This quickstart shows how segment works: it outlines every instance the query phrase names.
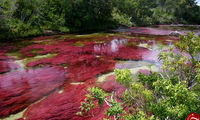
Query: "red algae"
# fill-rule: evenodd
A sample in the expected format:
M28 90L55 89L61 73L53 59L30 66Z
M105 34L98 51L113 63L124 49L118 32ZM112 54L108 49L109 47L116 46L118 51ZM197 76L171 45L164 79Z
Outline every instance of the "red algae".
M39 102L28 107L26 111L23 116L27 120L53 120L58 119L58 120L62 119L69 120L100 120L106 117L104 112L108 107L104 102L103 106L101 108L96 105L94 109L90 110L89 114L85 114L82 116L77 115L76 113L80 111L79 105L80 107L80 103L85 100L85 95L87 92L87 88L95 85L83 84L85 85L68 85L66 89L61 93L56 92L48 96L44 99ZM109 81L105 82L100 85L104 90L109 89L108 93L110 90L115 91L115 94L117 94L117 97L122 94L124 90L125 90L123 86L113 81L113 76L109 76L108 79L110 79Z
M7 55L4 54L6 53L3 53L7 51L6 49L4 52L1 52L0 53L0 74L3 73L8 72L15 69L18 69L20 67L18 65L14 63L12 58L7 56Z
M142 47L138 46L140 42L141 43L146 43L150 45L154 44L155 43L151 40L130 39L120 38L115 38L112 36L104 39L107 39L107 41L103 43L96 43L92 41L88 42L84 42L84 46L82 47L77 46L73 46L73 42L74 43L80 40L76 40L66 39L63 41L59 41L56 43L50 45L38 44L31 45L24 48L20 50L21 53L26 56L33 57L31 56L42 55L51 53L55 53L59 55L52 58L44 58L27 64L28 67L33 67L42 64L58 65L63 64L71 64L76 63L77 59L77 58L84 59L86 60L88 55L90 56L94 55L108 57L113 59L132 60L149 60L154 61L154 58L150 59L152 58L144 59L148 57L144 57L155 53L152 51L147 48ZM136 45L130 46L126 44L130 44L131 43L137 43L135 44Z
M85 97L85 95L87 92L87 85L70 85L72 86L68 86L68 87L64 92L60 94L57 92L54 93L46 97L47 98L37 103L32 105L29 107L28 108L24 115L24 118L26 118L26 120L55 120L55 119L59 120L63 119L68 120L91 120L102 119L105 117L104 114L103 110L105 110L106 106L104 103L103 108L103 109L96 107L91 111L90 111L88 115L80 116L76 114L76 113L80 111L79 107L81 102L84 101Z
M0 61L7 60L11 59L11 57L6 56L5 53L1 53L0 51Z
M141 60L144 58L142 57L151 53L151 51L149 49L141 47L135 46L131 47L127 46L117 46L113 47L101 45L95 47L95 51L94 52L99 55L108 56L110 56L114 58L115 59L131 60Z
M3 73L8 72L15 69L18 69L20 67L18 65L12 62L4 61L0 61L0 73Z
M99 87L103 89L104 91L109 92L115 91L120 88L123 88L123 85L120 85L120 83L115 82L115 76L113 75L109 75L111 76L106 77L106 81L100 84Z
M24 55L25 56L31 57L39 54L40 51L40 54L42 50L44 52L41 54L44 54L49 52L53 49L49 49L49 47L50 46L46 45L34 44L35 45L31 45L24 48L20 50L20 53ZM47 50L48 48L48 51L45 50ZM35 51L37 52L34 52Z
M52 58L44 58L37 61L31 62L26 65L29 67L31 67L36 66L40 64L46 64L57 65L71 63L69 62L74 61L78 58L76 57L80 57L82 55L79 55L80 51L80 48L78 47L70 46L66 46L64 47L60 46L63 48L58 49L60 48L55 48L50 52L53 53L58 53L58 55ZM48 53L47 51L46 53Z
M65 76L65 71L63 68L57 67L45 67L37 69L24 71L16 71L1 75L0 76L0 118L9 116L10 115L18 112L22 110L28 106L32 103L42 98L43 96L48 94L55 89L59 87L63 84Z
M97 75L111 71L114 69L115 61L106 57L99 57L88 55L89 56L85 56L85 58L77 58L77 61L75 62L73 61L71 65L67 68L67 73L68 73L66 77L71 81L80 82L87 81L85 80L93 78Z
M116 97L119 98L120 98L122 94L125 90L125 87L119 83L118 84L115 80L115 76L113 75L109 75L111 76L106 77L106 81L102 83L99 85L97 85L101 88L106 92L115 92Z
M137 72L141 74L150 75L150 71L146 69L141 69Z

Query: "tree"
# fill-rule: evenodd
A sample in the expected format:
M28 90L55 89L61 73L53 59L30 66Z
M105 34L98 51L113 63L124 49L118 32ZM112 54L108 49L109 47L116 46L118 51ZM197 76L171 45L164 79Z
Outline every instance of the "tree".
M14 33L12 31L12 29L11 29L9 24L11 19L12 19L13 12L15 9L14 4L15 6L15 0L11 1L13 0L2 0L4 1L0 1L0 9L1 7L0 12L0 39L3 40L4 40L14 37Z
M66 9L66 14L65 19L67 27L68 26L72 29L84 30L88 30L103 29L107 28L111 26L111 27L113 26L112 15L113 6L112 4L112 0L76 0L74 1L69 1L68 4L69 8Z
M155 6L155 2L154 2L150 0L116 0L115 3L115 7L121 12L128 15L129 16L130 16L132 22L136 25L143 26L147 25L151 25L152 23L152 19L151 19L153 12L152 10Z
M158 17L157 16L157 15L161 15L160 19L158 18L157 18L158 22L162 23L163 22L170 22L169 20L171 19L174 21L170 21L172 22L183 23L193 23L199 24L200 19L200 15L198 14L200 10L199 8L200 8L195 1L196 0L157 0L157 8L155 9L156 15L154 17ZM159 11L163 14L158 14L158 12ZM162 20L163 18L165 19L164 21ZM161 21L160 20L161 18Z

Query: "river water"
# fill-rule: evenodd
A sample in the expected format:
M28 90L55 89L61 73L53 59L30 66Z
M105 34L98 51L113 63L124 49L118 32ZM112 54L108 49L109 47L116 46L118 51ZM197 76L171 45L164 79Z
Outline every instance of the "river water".
M185 34L192 31L196 36L200 32L199 26L167 26L163 25L150 28L140 27L135 27L128 29L121 29L115 30L115 33L97 33L81 35L74 34L56 35L52 36L31 38L10 43L0 43L0 119L11 120L17 119L21 120L25 119L30 120L58 120L62 119L67 120L100 120L104 117L102 109L100 109L100 113L97 107L93 112L93 116L86 116L82 117L75 114L79 111L80 102L83 101L87 92L87 87L98 86L108 92L114 92L118 94L123 91L123 87L114 81L113 69L130 69L134 80L138 72L148 74L149 70L155 71L159 71L159 67L160 63L158 59L158 55L161 51L166 50L180 39L173 33Z

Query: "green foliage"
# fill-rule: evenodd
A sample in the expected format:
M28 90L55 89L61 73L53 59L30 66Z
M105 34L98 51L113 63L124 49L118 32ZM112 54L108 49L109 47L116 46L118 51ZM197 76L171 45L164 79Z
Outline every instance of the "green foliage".
M124 120L157 120L153 117L155 116L147 117L147 116L143 111L139 110L136 114L137 115L131 115L131 114L127 116L124 116Z
M123 105L119 102L118 101L113 99L113 95L111 95L111 97L100 89L98 88L90 88L88 89L89 93L86 96L86 98L84 102L81 102L81 107L80 105L81 112L76 113L79 115L83 115L83 112L88 114L89 110L93 109L94 107L94 102L97 101L98 105L101 107L104 101L109 107L106 111L105 113L108 117L109 118L113 116L115 119L116 120L122 119L122 118L126 120L136 119L147 120L154 120L154 116L148 117L147 116L144 112L146 112L148 111L147 107L149 106L153 99L153 93L149 90L145 88L142 84L143 83L132 82L132 78L129 70L125 69L124 70L120 70L116 69L115 72L116 76L116 80L127 87L127 89L123 94L121 100L124 104ZM130 108L129 109L129 113L122 108L122 106ZM133 108L137 109L137 113L135 114L131 114L133 109Z
M186 36L182 35L180 37L180 43L179 41L176 45L175 43L175 47L183 51L184 52L189 53L189 54L192 58L192 60L195 60L194 57L198 57L197 56L200 50L200 45L199 47L200 43L200 37L197 37L193 34L195 33L187 33L187 34ZM195 61L190 61L193 62Z
M156 7L155 6L154 7L155 3L150 0L116 0L115 2L115 6L120 12L121 13L125 14L130 17L129 18L132 23L136 25L142 26L151 25L153 23L152 20L152 12L153 14L152 8Z
M67 4L69 4L69 8L67 9L65 9L66 16L65 17L65 24L70 27L71 30L86 31L96 30L100 29L99 30L112 27L115 24L112 18L112 14L113 6L112 0L77 0L73 1L68 1Z
M81 116L86 113L87 115L89 111L94 108L95 104L94 101L98 100L97 101L99 106L102 106L104 102L104 99L105 101L107 95L103 90L96 87L97 88L88 88L88 92L90 93L86 94L86 98L85 98L84 102L81 102L81 106L80 107L81 111L76 113L78 114L76 115L81 115Z
M63 30L64 24L64 14L62 4L63 4L61 1L57 0L3 0L0 5L1 8L0 11L1 20L0 25L1 25L0 30L1 31L0 35L0 39L12 39L20 37L24 37L42 34L46 30L62 31L66 32L66 26Z
M88 114L95 106L95 104L96 100L98 104L101 108L102 106L102 101L104 101L109 107L110 108L106 109L105 115L106 114L108 118L110 118L114 117L115 120L121 120L119 119L130 120L134 119L149 120L155 120L154 117L155 116L147 117L147 116L144 112L138 109L136 114L131 114L126 112L122 107L123 105L119 102L118 101L113 99L113 94L111 97L100 89L96 87L97 88L88 88L89 93L87 94L85 99L84 102L81 102L80 110L82 111L78 112L77 111L77 115L81 115ZM149 93L146 89L145 91L143 86L142 88L139 89L142 89L143 95L144 95L146 100L152 100L151 96L151 92L149 95ZM136 89L142 86L141 84L139 84L133 85L132 89ZM109 120L105 118L104 120Z
M55 30L58 31L62 31L62 27L66 27L64 26L65 22L64 16L65 16L64 8L65 6L64 7L65 2L62 0L43 0L43 4L39 5L42 7L40 7L40 11L44 11L40 13L40 17L39 15L38 17L40 21L40 25L41 24L43 25L45 29Z
M172 79L173 77L174 82L186 84L188 89L190 89L199 84L200 80L199 74L200 74L199 52L200 50L200 37L196 37L193 33L189 33L185 36L180 36L180 40L179 42L175 44L175 48L171 48L171 51L167 52L164 52L159 56L163 63L163 64L162 68L165 74L163 74L163 77L167 77L168 79ZM173 52L173 50L177 50L177 53ZM186 53L188 57L186 57Z
M142 84L143 83L139 83L135 82L131 84L129 88L127 88L127 89L123 94L122 99L125 103L125 107L126 106L131 108L132 107L136 109L138 109L138 108L146 112L149 110L147 108L152 101L153 99L153 95L152 91L149 90L145 88Z
M199 113L200 111L200 105L198 88L197 90L196 87L199 86L199 68L200 70L198 55L199 57L199 45L200 45L199 41L199 37L194 36L194 34L189 33L185 36L180 36L180 41L175 44L174 48L171 48L170 51L161 53L159 57L162 61L162 66L163 72L159 73L160 77L157 78L157 81L152 82L153 86L154 94L156 102L151 104L150 108L153 114L161 119L167 119L165 118L177 120L181 119L185 119L187 115L188 114L192 112ZM147 78L144 76L142 76L142 78ZM187 55L189 57L186 57L186 53ZM149 82L148 79L147 82Z
M106 115L109 117L113 116L117 119L116 120L120 119L120 116L119 115L123 113L123 110L120 103L112 99L110 99L109 104L110 105L109 109L106 110Z
M95 99L93 100L97 100L99 105L102 106L104 101L107 94L101 89L97 88L88 88L88 90L91 94L91 98L92 97ZM90 96L90 95L89 94L89 96ZM87 97L88 97L88 96L87 95Z
M134 22L131 21L131 17L128 15L119 11L118 9L114 8L112 14L112 16L115 22L116 20L119 24L124 25L131 27L132 26L136 26Z
M157 0L157 7L155 12L158 14L157 12L159 11L164 14L160 14L160 18L157 19L157 22L162 24L165 23L171 22L180 23L186 23L184 24L190 23L194 23L199 24L200 22L200 15L198 14L200 11L200 7L196 4L195 0L162 0ZM163 19L164 17L164 21Z
M90 93L86 94L86 98L85 98L84 102L81 102L81 106L80 107L81 111L76 113L78 114L76 115L81 115L81 116L86 113L87 115L88 113L88 112L94 108L95 102L96 100L98 104L101 108L104 102L105 101L107 105L111 106L106 111L106 115L109 117L114 116L117 120L121 117L119 115L123 113L123 108L122 110L121 104L114 100L112 99L114 98L107 99L106 96L108 96L103 90L96 87L97 88L92 87L94 88L88 88L88 92Z
M157 99L158 99L156 103L152 104L151 109L152 109L152 113L154 113L154 115L160 117L158 118L163 119L167 118L176 120L185 119L188 114L192 112L197 113L199 113L200 103L198 99L198 97L196 93L187 89L186 85L181 84L177 84L173 85L171 81L167 79L162 79L164 80L159 80L154 83L155 88L155 92L158 94Z
M3 0L5 1L0 1L0 39L4 40L5 39L9 38L9 36L13 36L13 35L9 28L9 23L7 22L11 19L13 12L13 10L11 8L12 5L10 0Z
M140 74L142 73L138 74L137 78L138 76L138 82L144 83L142 84L148 87L148 88L153 89L154 88L153 83L157 81L160 77L159 73L154 72L150 72L150 75Z
M158 9L154 9L153 12L152 18L154 23L157 24L171 24L176 22L176 18L173 14L165 12L166 11L161 11L163 10L156 8Z
M118 70L120 69L116 69L114 70L116 77L116 81L120 83L120 84L124 84L127 88L130 84L129 84L132 80L131 73L128 69Z

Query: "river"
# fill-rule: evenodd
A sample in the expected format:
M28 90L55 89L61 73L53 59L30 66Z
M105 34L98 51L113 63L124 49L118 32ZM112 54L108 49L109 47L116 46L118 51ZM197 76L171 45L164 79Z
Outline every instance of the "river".
M94 116L86 116L82 117L75 114L79 111L80 102L83 101L87 92L87 87L97 86L108 92L114 92L118 94L123 91L123 87L114 81L115 77L113 71L115 69L130 69L134 79L135 79L138 72L148 74L149 70L155 71L159 71L160 62L158 59L158 55L161 51L166 50L179 40L178 34L185 34L192 31L196 35L198 35L200 28L199 26L172 26L165 25L161 26L155 26L150 28L142 27L122 28L114 31L114 33L98 33L79 35L75 34L71 34L48 36L31 38L14 42L0 43L0 117L4 120L21 120L25 119L30 120L44 120L48 119L53 120L57 119L76 120L98 120L104 118L103 111L99 114L98 110L94 110Z

